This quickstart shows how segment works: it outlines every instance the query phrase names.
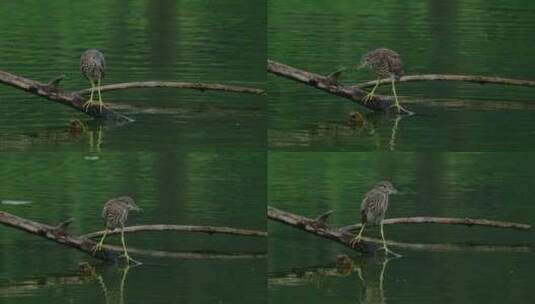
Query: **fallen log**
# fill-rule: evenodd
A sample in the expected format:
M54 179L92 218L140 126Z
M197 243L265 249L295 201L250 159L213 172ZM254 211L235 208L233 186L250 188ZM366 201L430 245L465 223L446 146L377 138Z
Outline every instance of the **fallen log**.
M114 124L119 125L133 121L133 119L114 111L107 107L102 108L102 112L97 104L93 104L86 108L83 107L87 99L83 96L90 93L90 89L85 89L80 91L66 92L62 91L59 87L61 80L66 76L62 75L52 78L47 84L0 70L0 82L13 87L64 105L68 106L95 118L103 119ZM143 82L136 82L112 84L101 87L101 91L108 91L137 88L153 88L160 87L184 89L194 89L204 91L208 90L263 95L264 91L259 89L246 87L217 84L194 83L184 82L158 81L145 81Z
M68 106L93 117L102 119L119 125L134 121L133 119L105 107L101 111L97 105L91 106L86 109L82 108L86 100L84 97L74 92L72 93L64 92L59 89L59 82L63 78L62 76L56 77L46 84L26 78L8 73L0 70L0 82L13 87L64 105Z
M374 252L379 248L378 244L380 244L381 240L374 239L366 237L362 237L361 241L354 248L349 244L355 235L349 232L330 227L325 222L325 221L309 218L268 206L268 218L293 227L336 242L364 254L370 254Z
M268 60L267 65L267 71L275 75L287 78L299 82L303 83L337 96L343 97L373 111L384 112L388 112L392 110L394 105L394 98L389 96L380 95L376 95L370 100L365 102L361 99L369 93L356 86L346 86L340 84L331 77L317 74L295 68L272 60ZM413 113L402 108L402 111L406 114L411 114Z
M423 74L419 75L407 75L403 76L395 82L404 82L427 81L454 81L469 82L481 84L496 84L531 87L535 87L535 81L514 79L500 77L477 75L454 75L432 74ZM362 89L375 86L377 82L376 80L358 84L355 87ZM379 79L379 86L389 84L392 82L389 78Z
M94 254L93 249L96 243L88 237L72 235L66 231L67 226L72 222L72 218L55 226L52 226L27 219L6 212L0 211L0 223L6 226L10 227L39 236L62 245L76 249L93 257L103 261L113 263L124 262L125 258L121 256L123 247L106 245ZM205 254L199 253L178 253L159 251L136 249L132 249L131 252L152 256L159 256L189 258L219 258L223 257L230 258L244 258L259 257L260 253L248 254L238 253L234 255L232 254L220 254L209 257ZM249 236L267 236L267 233L258 231L245 230L227 227L195 226L186 226L189 232L222 233ZM137 261L133 260L129 262L133 265L141 264ZM149 227L149 231L155 227L167 225L154 225ZM142 231L138 228L131 231L137 232Z
M204 226L178 225L166 225L163 224L159 225L148 225L130 226L124 228L124 233L149 232L162 231L189 232L198 232L212 234L216 233L225 234L246 236L259 237L266 237L268 233L261 231L249 230L226 227ZM80 237L88 238L92 238L102 236L104 233L104 231L98 231L83 235ZM115 231L108 232L107 235L120 234L120 230L113 230Z
M418 217L396 218L384 219L382 223L386 225L395 224L422 224L426 223L443 224L464 225L469 226L485 226L499 228L508 228L513 229L526 230L531 229L531 226L526 224L507 222L497 221L484 219L462 218L431 217L420 216ZM346 226L340 228L341 230L352 231L359 229L363 224L354 224Z
M367 254L374 253L382 243L381 239L366 237L362 237L362 241L358 243L356 247L352 248L349 242L355 235L347 230L348 226L340 228L330 227L323 221L319 221L268 206L268 218L275 221L279 222L310 233L320 237L332 240L354 250L363 254ZM386 240L387 245L406 249L432 251L457 251L464 250L487 251L495 252L496 251L519 252L535 252L534 246L513 246L491 245L461 244L433 244L409 243L392 241ZM517 229L525 229L523 228L514 228Z

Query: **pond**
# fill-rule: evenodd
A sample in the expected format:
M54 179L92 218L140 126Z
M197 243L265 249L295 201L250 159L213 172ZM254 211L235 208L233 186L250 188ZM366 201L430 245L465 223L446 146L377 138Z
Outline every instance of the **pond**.
M133 153L101 153L98 159L87 159L85 153L55 153L0 153L0 210L45 224L54 225L69 218L75 219L67 231L79 235L105 228L101 213L104 203L111 198L124 195L132 196L143 211L138 213L130 212L127 225L169 224L222 226L265 231L265 182L266 172L257 168L264 168L265 153L210 153L206 152L174 153L137 152ZM265 238L213 234L168 232L147 232L126 235L126 241L132 257L144 264L127 270L120 266L106 264L74 249L62 246L25 232L2 226L0 230L1 247L0 270L0 303L120 303L121 294L125 303L156 303L181 302L212 303L261 302L265 299L266 243ZM97 267L95 276L82 276L77 273L78 263L86 262ZM120 246L120 237L110 236L105 243ZM153 250L153 254L136 253L134 249Z
M224 1L107 1L75 2L62 0L49 3L39 1L5 2L0 8L0 69L18 75L44 82L61 74L67 75L61 84L65 91L81 90L91 85L79 72L80 53L89 48L98 48L106 56L107 68L103 84L155 80L214 83L263 88L265 77L265 8L240 0ZM0 128L1 150L18 151L36 150L91 151L183 150L194 151L221 149L232 150L259 150L265 146L265 96L219 92L206 92L164 88L123 90L103 93L103 103L137 121L122 127L106 126L75 110L5 85L0 85ZM72 134L68 129L71 119L78 119L88 125L88 133Z
M328 74L342 67L350 67L358 64L362 55L370 50L381 47L391 48L400 54L407 74L464 74L498 76L520 79L535 79L531 54L535 46L532 36L535 5L532 1L521 0L505 2L499 1L394 1L377 2L344 0L340 1L320 1L274 0L268 4L268 58L294 67L321 74ZM534 112L533 101L534 89L514 86L484 85L455 82L421 82L399 83L396 87L402 103L417 115L398 120L395 116L373 115L369 117L366 110L354 103L303 84L268 74L269 107L268 111L269 145L272 150L287 151L531 151L535 147L533 122ZM375 79L375 75L365 70L350 70L342 74L341 83L352 84ZM352 128L346 125L350 112L359 111L369 122L366 127ZM379 93L391 95L389 85L378 89Z
M521 303L530 298L531 286L535 277L529 266L533 257L533 229L527 231L486 227L428 224L385 225L386 239L409 244L424 244L423 248L412 249L396 246L389 247L404 257L386 260L382 254L366 258L340 244L270 220L269 233L268 292L272 303L315 303ZM390 180L400 193L391 197L386 218L420 216L481 218L531 224L535 211L532 201L535 187L531 169L535 164L535 157L529 154L507 153L388 153L328 152L288 153L270 153L268 176L268 204L283 210L313 218L329 210L335 210L326 223L336 228L360 222L360 203L365 193L377 182L384 179ZM380 236L378 227L365 230L364 236ZM352 263L336 264L338 255L347 255ZM448 244L447 248L432 249L425 244ZM523 159L525 166L518 167L518 159Z

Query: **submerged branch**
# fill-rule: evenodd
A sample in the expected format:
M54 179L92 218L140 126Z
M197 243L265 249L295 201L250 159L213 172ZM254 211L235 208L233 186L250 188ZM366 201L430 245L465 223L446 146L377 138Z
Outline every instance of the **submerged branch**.
M496 84L520 86L535 87L535 81L514 79L499 77L476 75L453 75L431 74L424 74L420 75L409 75L403 76L395 82L404 82L427 81L456 81L469 82L483 84ZM376 80L362 83L355 86L356 87L362 89L375 86L377 82ZM391 82L390 78L379 79L379 85L389 85Z
M420 216L418 217L396 218L392 218L383 220L383 224L423 224L425 223L442 224L465 225L470 226L484 226L500 228L506 228L523 230L527 230L531 228L531 226L526 224L507 222L497 221L484 219L462 218L429 217ZM353 225L346 226L339 228L342 230L349 231L353 231L359 229L363 224L355 224Z
M120 83L101 86L101 92L135 88L161 88L159 87L167 88L188 89L192 89L204 91L219 91L239 93L246 93L250 94L263 95L264 91L259 89L247 87L217 84L182 82L160 81L144 81L140 82L136 82ZM83 95L87 95L92 91L89 89L83 89L85 90L78 91L77 94Z
M212 234L216 233L223 234L258 237L266 237L268 233L261 231L250 230L227 227L203 226L177 225L144 225L124 227L124 233L130 233L154 231L164 231L187 232L198 232ZM98 231L83 235L80 237L88 238L92 238L102 236L104 233L104 231ZM107 235L120 234L120 230L118 229L107 233Z

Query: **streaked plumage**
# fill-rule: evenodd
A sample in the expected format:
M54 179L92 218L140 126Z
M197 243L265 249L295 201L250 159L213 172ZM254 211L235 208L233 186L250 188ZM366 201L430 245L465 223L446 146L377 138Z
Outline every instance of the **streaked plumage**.
M367 53L363 55L361 59L361 63L360 67L367 67L369 68L380 77L387 78L393 76L397 79L405 74L402 68L402 63L399 54L394 51L390 49L384 48L378 48Z
M360 209L361 215L361 222L367 224L376 225L380 224L383 219L388 208L389 194L394 192L390 192L395 190L391 183L387 181L382 181L377 184L370 190L366 193L364 199L362 200Z
M362 226L357 236L350 242L353 247L360 241L364 230L367 225L381 225L381 234L383 241L383 249L388 253L396 254L387 248L384 236L383 225L383 220L388 209L389 205L389 195L394 194L398 192L389 181L382 181L378 183L370 190L366 193L361 203L360 210Z
M126 223L128 216L130 210L139 211L141 210L136 204L134 200L131 197L125 196L109 199L105 204L102 211L102 217L105 221L106 228L102 237L100 241L96 245L93 251L95 253L101 249L104 243L108 230L121 229L121 239L123 247L125 257L128 263L131 259L128 254L124 237L124 227Z
M100 88L101 84L101 81L105 75L106 65L105 59L103 53L95 49L88 49L81 55L80 62L80 70L83 76L87 78L91 85L91 89L90 98L84 103L83 108L88 110L91 105L95 103L93 100L94 91L96 86L99 100L98 101L100 111L102 111L103 105Z
M80 62L80 70L83 76L89 80L94 82L94 83L103 78L105 74L106 65L104 55L99 51L95 49L88 49L81 55Z
M111 230L118 228L120 228L125 225L128 217L129 210L139 210L139 209L132 198L127 196L111 199L105 203L102 212L102 216L106 221L106 227Z
M392 91L395 99L395 103L394 107L396 107L399 113L403 111L410 114L411 112L403 108L399 103L395 86L395 80L399 80L404 74L402 67L402 63L399 54L390 49L384 48L379 48L364 54L361 58L361 63L358 69L366 67L373 71L378 77L376 84L370 92L361 99L366 103L374 98L374 94L379 84L379 78L390 78L391 80Z

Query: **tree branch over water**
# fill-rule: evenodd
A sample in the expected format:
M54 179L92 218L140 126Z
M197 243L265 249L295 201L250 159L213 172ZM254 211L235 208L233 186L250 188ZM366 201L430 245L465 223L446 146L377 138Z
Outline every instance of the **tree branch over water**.
M497 221L484 219L460 218L431 217L420 216L418 217L396 218L383 219L383 224L387 225L390 224L424 224L428 223L439 224L447 224L473 226L485 226L499 228L508 228L513 229L526 230L531 229L531 225L517 223ZM363 224L355 224L339 228L342 230L351 231L359 229Z
M120 83L101 86L101 92L137 88L166 88L189 89L204 91L218 91L238 93L243 93L259 95L266 94L263 90L247 87L229 85L200 83L184 82L158 81L144 81L140 82L136 82ZM85 89L75 93L82 95L86 95L90 94L91 89Z
M55 226L52 226L27 219L5 212L0 211L0 224L39 236L62 245L76 249L93 257L108 262L116 263L125 260L121 255L123 249L119 246L105 246L93 254L93 248L97 243L87 237L72 235L66 231L67 226L73 221L69 219ZM170 229L163 229L157 230L156 228L165 228L165 226L175 226L179 231L213 233L223 233L244 236L251 236L266 237L267 233L259 231L247 230L225 227L199 226L159 225L144 226L150 231L164 231ZM251 254L242 253L236 254L222 254L215 256L209 254L197 253L178 253L139 249L134 249L130 252L137 252L143 255L188 258L246 258L257 257L262 254L255 253ZM129 232L140 231L142 226L134 226ZM138 261L130 261L134 266ZM92 233L96 235L99 233Z
M266 237L268 233L261 231L249 230L226 227L204 226L178 225L167 225L162 224L158 225L147 225L131 226L123 228L125 233L148 232L174 231L177 232L196 232L212 234L216 233L221 234L225 234L258 237ZM102 236L105 231L98 231L79 236L85 238L93 238ZM107 235L120 234L120 230L116 230L107 233Z
M382 95L375 95L369 102L365 102L361 99L369 93L355 86L345 86L337 83L334 75L326 76L313 73L286 65L272 60L268 60L267 65L267 71L272 74L290 79L316 88L327 92L328 93L342 97L354 102L372 111L385 112L392 111L394 104L394 98Z
M362 237L361 242L360 241L354 249L350 244L350 242L356 234L349 232L355 225L339 228L331 227L326 224L324 216L321 221L295 214L272 207L268 206L268 218L275 221L282 223L307 232L336 242L363 254L370 254L376 251L382 243L381 239L366 237ZM386 240L388 245L415 250L438 251L454 251L465 250L488 251L532 252L535 251L532 246L510 246L488 245L483 245L443 244L432 244L410 243L391 241ZM494 225L493 227L521 229L529 229L530 225L492 221L488 221L494 224L499 223L499 226ZM433 223L450 224L461 224L456 221L436 221ZM509 225L509 227L502 226L503 223ZM487 222L484 226L490 226ZM457 220L466 220L468 219L454 219ZM391 219L395 221L400 219ZM472 218L468 220L474 221Z
M409 75L403 76L395 82L404 82L427 81L454 81L469 82L483 84L495 84L519 86L535 87L535 81L514 79L499 77L476 75L454 75L432 74L424 74L420 75ZM355 87L362 89L374 86L378 82L374 80L358 84ZM389 78L379 79L379 85L391 84L391 80Z

